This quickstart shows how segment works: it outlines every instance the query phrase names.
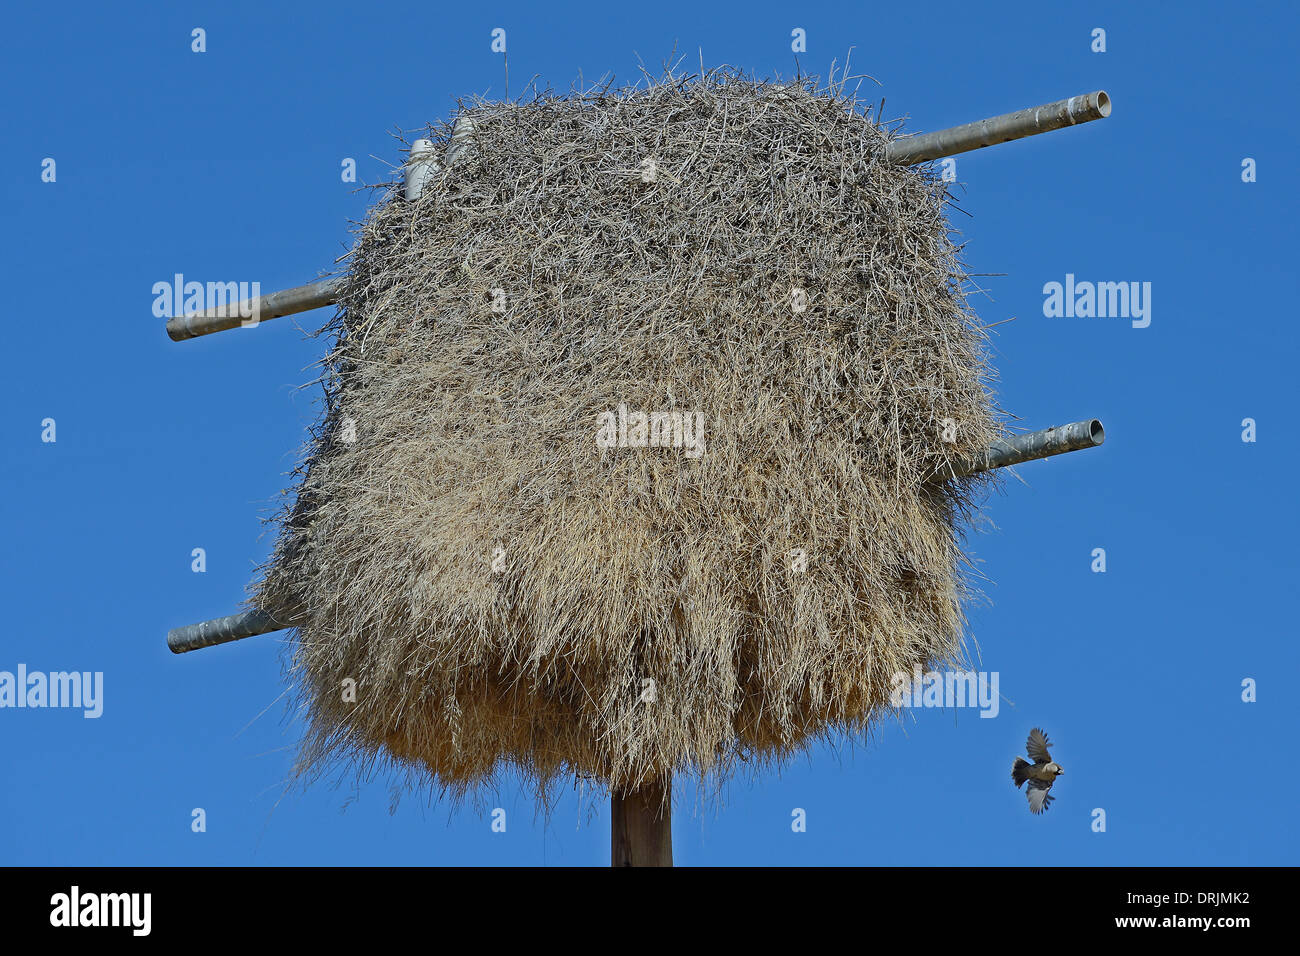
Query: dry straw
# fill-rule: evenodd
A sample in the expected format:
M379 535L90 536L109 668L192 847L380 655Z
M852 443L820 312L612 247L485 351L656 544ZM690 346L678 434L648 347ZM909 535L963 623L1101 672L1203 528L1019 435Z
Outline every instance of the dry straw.
M627 790L670 772L713 774L774 763L836 729L859 733L888 710L892 675L959 657L967 591L958 534L978 478L934 480L946 461L984 450L1002 433L990 395L983 334L961 295L965 277L945 219L946 189L929 171L887 164L882 151L891 135L839 91L767 84L724 71L637 88L539 96L529 103L469 103L474 147L435 174L417 203L392 196L372 210L352 255L327 364L326 404L256 603L299 621L288 663L309 723L301 769L318 770L344 756L368 766L391 759L460 794L513 764L542 788L572 773ZM600 447L601 414L620 407L702 420L702 455L673 447ZM430 129L441 154L451 123Z

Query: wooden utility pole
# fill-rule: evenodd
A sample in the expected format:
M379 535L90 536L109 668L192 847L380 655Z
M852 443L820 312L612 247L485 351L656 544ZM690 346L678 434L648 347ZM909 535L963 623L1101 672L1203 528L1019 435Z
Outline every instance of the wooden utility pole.
M632 791L614 792L611 801L612 814L611 829L611 867L646 866L672 867L673 863L671 833L671 777L663 777Z

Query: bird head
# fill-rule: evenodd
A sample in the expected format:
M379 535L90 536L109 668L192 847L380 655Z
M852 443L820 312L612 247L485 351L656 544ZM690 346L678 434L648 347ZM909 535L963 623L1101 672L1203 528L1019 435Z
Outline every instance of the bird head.
M1060 765L1053 761L1048 763L1044 768L1044 770L1050 773L1054 776L1062 775L1064 773L1063 769Z

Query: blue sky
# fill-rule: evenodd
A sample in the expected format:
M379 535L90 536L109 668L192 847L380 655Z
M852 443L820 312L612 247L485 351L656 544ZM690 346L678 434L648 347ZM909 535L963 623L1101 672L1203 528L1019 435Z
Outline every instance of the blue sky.
M340 179L342 159L355 157L361 181L379 183L402 158L388 132L444 117L458 95L503 92L502 58L489 49L493 28L506 29L513 92L535 74L557 87L610 72L629 81L677 47L690 61L790 75L792 28L806 30L805 72L825 73L834 58L880 80L886 116L910 115L909 130L926 131L1102 88L1115 112L1104 122L958 157L967 258L974 272L1003 273L973 305L994 329L1001 404L1034 428L1095 416L1107 426L1106 446L1021 468L968 543L990 581L971 622L983 670L998 671L1003 702L994 720L969 709L919 710L855 746L817 749L776 776L730 784L721 810L680 799L674 822L678 864L1025 864L1141 864L1295 864L1300 856L1295 817L1298 646L1294 621L1297 433L1292 184L1295 8L1285 4L1056 4L792 5L761 1L725 4L302 4L28 5L9 10L0 49L6 108L3 166L6 373L0 381L0 568L5 610L0 669L103 671L104 713L0 708L0 864L607 864L608 815L567 790L547 825L512 779L490 806L507 810L507 832L492 833L489 816L408 795L391 815L387 781L281 794L300 728L286 719L275 636L176 657L163 644L167 628L234 611L272 539L261 524L317 411L311 369L325 343L303 337L323 312L177 345L152 315L152 284L173 277L260 280L264 292L300 284L331 268L371 197ZM1152 324L1139 330L1123 319L1044 317L1042 285L1071 273L1081 280L1151 282ZM1031 726L1045 727L1066 770L1050 813L1032 818L1008 771ZM193 28L206 29L207 52L190 52ZM791 832L792 809L807 811L807 832ZM206 549L207 572L191 572L193 548ZM1107 572L1091 571L1093 548L1106 549ZM193 808L206 810L207 832L191 832ZM1257 421L1257 441L1242 442L1242 419ZM1106 53L1091 52L1095 27L1106 29ZM1244 158L1256 160L1258 181L1242 182ZM1242 702L1244 679L1257 681L1257 701ZM55 419L57 442L41 441L45 418ZM56 181L42 182L44 158L56 160Z

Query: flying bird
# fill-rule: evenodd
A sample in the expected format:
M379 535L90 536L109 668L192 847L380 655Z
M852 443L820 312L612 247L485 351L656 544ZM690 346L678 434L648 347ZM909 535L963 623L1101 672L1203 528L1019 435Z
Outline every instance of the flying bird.
M1063 774L1063 768L1052 759L1048 749L1050 742L1042 730L1034 727L1027 738L1026 750L1033 764L1018 756L1015 760L1012 770L1012 779L1018 789L1023 784L1027 784L1026 793L1032 814L1040 814L1047 809L1054 798L1049 793L1057 776Z

